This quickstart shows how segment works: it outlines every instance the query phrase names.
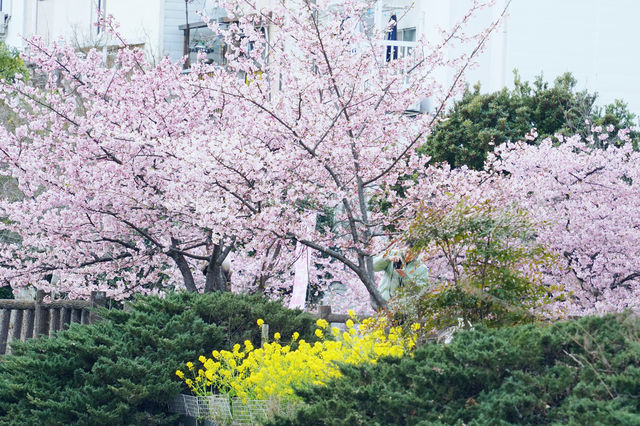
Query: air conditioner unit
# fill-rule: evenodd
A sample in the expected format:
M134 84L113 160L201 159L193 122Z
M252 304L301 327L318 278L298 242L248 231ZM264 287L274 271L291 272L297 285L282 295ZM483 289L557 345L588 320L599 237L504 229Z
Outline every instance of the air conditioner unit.
M10 19L10 15L6 13L2 12L0 12L0 36L3 36L7 34L8 24Z

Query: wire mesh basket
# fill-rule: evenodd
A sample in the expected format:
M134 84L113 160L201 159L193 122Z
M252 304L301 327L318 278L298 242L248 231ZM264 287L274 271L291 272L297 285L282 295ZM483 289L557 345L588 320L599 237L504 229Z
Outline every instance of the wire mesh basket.
M229 400L227 396L214 395L208 396L195 396L180 394L174 400L169 403L169 411L199 419L210 419L223 424L230 424L232 419L230 408Z
M169 403L169 411L199 419L207 419L223 425L251 425L262 424L266 419L271 418L275 415L291 415L295 409L294 404L263 400L251 400L243 401L238 398L230 398L225 395L195 396L181 394Z

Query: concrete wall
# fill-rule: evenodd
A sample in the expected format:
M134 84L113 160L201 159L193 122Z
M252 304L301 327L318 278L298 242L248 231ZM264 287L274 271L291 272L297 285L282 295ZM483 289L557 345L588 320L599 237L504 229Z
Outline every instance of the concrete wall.
M512 0L509 13L502 28L490 39L486 51L480 58L480 66L468 74L468 82L480 81L484 90L493 91L512 84L512 69L517 68L524 79L530 80L542 72L549 82L568 70L575 75L581 88L599 92L601 103L608 103L619 97L628 102L632 111L640 114L640 85L636 80L636 70L640 63L634 49L640 37L640 27L636 22L640 12L640 0L612 0L604 2L600 0ZM5 41L10 45L23 48L22 37L38 33L50 41L64 35L79 44L101 43L94 26L96 0L2 0L2 12L10 15ZM184 0L100 0L106 3L106 11L113 14L120 21L122 33L130 43L145 43L149 53L156 59L165 54L176 60L182 56L182 33L177 27L185 23ZM418 38L422 35L429 40L436 40L440 28L447 28L456 22L470 4L472 0L380 0L376 16L376 25L383 27L394 11L400 20L398 28L416 28ZM189 21L194 22L199 20L196 9L210 14L217 4L217 0L193 0L189 5ZM481 15L473 24L473 28L482 29L497 15L508 0L497 0L495 6ZM275 0L259 0L265 7ZM443 74L435 76L445 81L448 77ZM412 4L413 8L405 15L406 7Z
M565 72L571 72L578 80L579 88L599 92L599 104L609 103L618 98L625 100L633 112L640 115L640 85L637 80L637 69L640 63L635 47L640 39L640 26L636 24L640 11L640 0L612 0L604 2L600 0L512 0L507 17L503 25L488 42L486 52L479 57L480 66L468 73L467 79L472 84L480 80L483 91L493 91L513 84L513 69L517 68L524 79L532 80L542 72L546 80L551 81ZM385 7L395 8L400 21L398 28L413 26L429 40L437 39L438 29L452 26L470 5L472 0L381 0ZM471 30L481 30L499 15L508 0L497 0L493 8L481 14L472 23ZM413 4L413 9L401 19L402 8ZM379 18L377 25L381 25L389 19Z

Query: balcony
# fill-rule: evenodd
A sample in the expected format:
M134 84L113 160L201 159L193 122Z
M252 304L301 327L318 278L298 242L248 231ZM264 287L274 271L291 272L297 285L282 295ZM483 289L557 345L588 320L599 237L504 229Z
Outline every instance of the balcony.
M410 55L411 51L416 47L417 43L414 41L383 40L382 40L381 39L381 44L385 50L393 55L394 50L396 53L395 57L399 58L403 58Z

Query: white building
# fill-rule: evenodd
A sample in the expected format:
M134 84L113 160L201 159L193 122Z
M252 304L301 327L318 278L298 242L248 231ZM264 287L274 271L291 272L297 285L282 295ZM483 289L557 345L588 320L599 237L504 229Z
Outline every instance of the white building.
M496 91L505 86L513 86L513 70L517 69L523 80L531 81L542 73L545 79L551 82L565 72L571 72L578 80L578 88L599 93L599 104L607 104L619 98L627 102L631 111L640 115L640 84L637 77L640 60L634 49L640 37L640 27L636 22L640 12L640 2L636 0L612 0L608 1L592 0L512 0L502 26L489 41L486 52L479 58L479 67L467 74L467 81L473 84L480 80L483 92ZM398 16L398 40L406 40L414 34L432 39L437 36L438 28L449 28L455 23L469 6L472 0L379 0L376 15L376 22L379 26L388 21L390 15L394 13ZM497 0L493 7L479 15L479 19L473 21L473 29L479 30L485 27L502 12L509 0Z
M201 10L212 13L217 2L210 0L136 0L0 0L1 20L0 32L8 45L21 49L25 47L24 39L34 35L39 35L49 42L63 37L80 48L95 46L99 47L117 43L107 38L104 29L95 25L97 18L97 10L113 15L120 25L119 30L128 43L134 45L143 45L150 56L156 59L168 54L173 60L177 60L183 55L183 31L179 27L186 23L187 14L190 22L200 21L196 11Z
M512 84L513 70L517 68L524 80L531 80L542 72L549 82L566 71L573 72L581 88L600 93L600 103L609 103L618 98L625 100L632 111L640 114L640 85L636 81L636 70L640 65L640 60L633 50L634 43L640 39L640 27L635 22L640 13L640 2L636 0L613 0L605 2L598 0L512 0L504 24L488 43L487 50L479 59L481 65L466 76L470 83L480 81L484 91L493 91ZM220 16L215 0L99 0L0 0L0 34L10 46L24 48L23 38L38 34L50 41L62 36L81 47L117 44L104 38L104 30L95 26L97 8L113 15L120 24L120 31L129 43L144 46L150 56L157 59L165 55L176 61L183 55L187 5L191 33L189 49L199 49L198 37L202 37L206 30L198 27L199 17L195 12L200 9L213 18ZM373 20L378 28L383 28L393 13L398 17L398 46L403 49L422 36L431 40L438 38L440 28L447 28L454 24L469 6L472 0L379 0L373 12ZM496 4L473 21L475 31L484 28L499 15L508 0L496 0ZM210 53L212 57L224 53L214 49ZM262 0L265 5L275 0Z

